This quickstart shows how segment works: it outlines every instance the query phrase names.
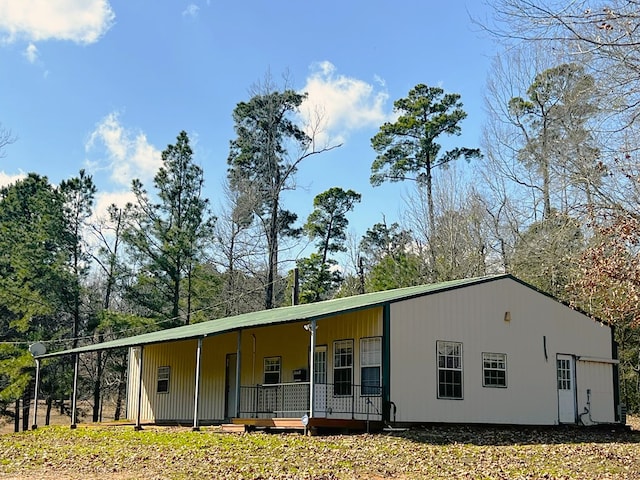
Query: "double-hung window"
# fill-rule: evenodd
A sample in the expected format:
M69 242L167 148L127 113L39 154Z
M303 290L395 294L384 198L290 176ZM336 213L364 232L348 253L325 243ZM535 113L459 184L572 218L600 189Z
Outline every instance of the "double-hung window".
M352 394L353 364L353 340L342 340L334 341L334 360L333 369L334 395L339 396L348 396Z
M462 343L458 342L444 341L437 341L437 359L438 381L438 398L445 399L463 399L463 382Z
M497 387L506 388L507 385L506 380L507 363L506 354L502 353L482 353L483 367L483 387Z
M381 394L381 373L382 349L381 337L374 337L370 338L362 338L360 341L360 356L361 378L361 395L371 395L376 396Z
M264 357L264 384L276 384L280 383L281 363L281 357Z
M157 374L157 393L169 393L170 373L170 366L162 366L158 367Z

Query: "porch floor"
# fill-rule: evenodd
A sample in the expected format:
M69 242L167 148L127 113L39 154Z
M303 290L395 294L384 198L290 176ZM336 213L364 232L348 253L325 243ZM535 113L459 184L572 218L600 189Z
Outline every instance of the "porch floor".
M371 421L351 419L344 419L313 417L308 420L307 430L313 433L320 431L334 432L341 431L357 432L374 431L380 431L384 427L383 422L379 421ZM233 418L231 421L233 425L244 425L245 430L264 429L275 429L304 431L305 427L300 418L281 418Z

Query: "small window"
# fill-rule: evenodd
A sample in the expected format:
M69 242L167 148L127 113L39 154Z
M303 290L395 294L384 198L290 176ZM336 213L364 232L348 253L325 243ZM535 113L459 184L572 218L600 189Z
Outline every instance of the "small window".
M361 395L370 395L377 396L381 394L381 364L382 354L381 345L381 337L375 337L373 338L362 338L360 341L360 356L361 378Z
M462 353L462 343L458 342L442 341L437 341L437 353L438 385L438 398L447 399L462 399L463 395L462 372L463 374Z
M170 373L170 366L162 366L158 368L157 375L157 393L169 393Z
M276 384L280 383L281 361L281 357L264 357L264 384Z
M352 395L353 361L353 340L340 340L334 342L334 395L339 396L347 396Z
M483 365L483 387L491 387L506 388L507 385L506 380L506 371L507 367L506 358L506 354L500 353L482 353Z
M571 383L571 363L569 359L557 359L557 374L558 390L572 390Z

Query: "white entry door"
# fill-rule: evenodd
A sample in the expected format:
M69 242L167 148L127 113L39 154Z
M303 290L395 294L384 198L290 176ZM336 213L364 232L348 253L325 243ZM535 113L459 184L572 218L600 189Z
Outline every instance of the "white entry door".
M327 346L325 345L315 347L314 356L314 395L315 399L314 404L314 417L326 417L327 413L327 368Z
M558 415L559 423L576 423L576 400L575 377L575 369L574 358L570 355L557 354L557 381L558 403Z

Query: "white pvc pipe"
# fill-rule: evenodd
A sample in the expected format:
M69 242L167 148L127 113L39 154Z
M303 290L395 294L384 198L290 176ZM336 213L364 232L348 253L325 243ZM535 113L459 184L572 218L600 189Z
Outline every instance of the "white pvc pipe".
M140 346L140 356L139 360L138 385L138 395L136 421L135 430L141 430L141 410L142 394L143 372L143 362L144 346Z
M315 366L314 366L316 342L316 320L312 319L310 326L310 361L309 376L310 374L309 383L310 384L309 391L309 417L313 418L314 413L314 409L315 381Z
M77 392L78 375L79 365L79 355L80 354L76 353L74 359L74 370L73 385L72 400L71 423L71 429L75 429L77 425L76 424L76 414Z
M38 399L39 395L40 377L40 360L36 358L35 360L36 364L35 380L34 403L33 417L32 430L37 429L37 419Z
M200 384L201 362L202 345L204 339L198 338L196 354L195 384L194 407L194 415L193 426L192 430L195 431L199 430L198 419Z

